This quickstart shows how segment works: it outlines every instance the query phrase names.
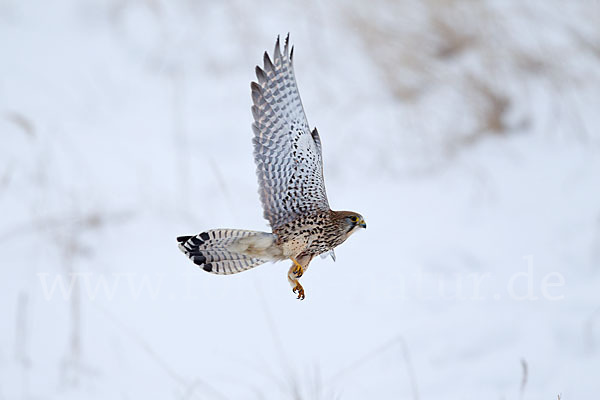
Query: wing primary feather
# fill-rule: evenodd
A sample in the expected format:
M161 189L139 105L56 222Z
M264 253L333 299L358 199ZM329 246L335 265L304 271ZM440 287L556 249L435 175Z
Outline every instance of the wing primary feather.
M288 32L285 40L284 49L285 57L287 57L289 56L288 51L289 45L289 41L290 33Z
M278 58L281 58L280 43L280 38L278 34L274 50L274 59L276 62L277 63Z
M268 72L272 72L274 70L274 66L267 52L265 51L263 58L264 68L264 70Z
M256 66L255 71L257 78L258 79L260 84L263 84L267 79L267 77L264 71L258 66Z
M258 104L262 95L262 91L259 85L255 82L251 82L251 93L252 99L254 104Z
M251 89L253 92L257 91L255 92L261 93L261 88L259 84L253 81L251 83Z
M290 62L293 62L294 46L292 46L290 52L290 57L289 55Z

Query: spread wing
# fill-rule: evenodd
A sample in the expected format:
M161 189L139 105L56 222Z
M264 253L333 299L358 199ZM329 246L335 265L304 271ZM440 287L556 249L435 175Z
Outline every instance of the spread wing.
M329 210L323 176L321 144L317 130L310 131L297 87L292 64L293 49L288 53L289 34L285 41L284 51L282 56L278 37L272 61L265 51L263 68L256 67L258 82L252 82L251 87L253 104L252 109L254 120L252 127L255 135L253 139L255 159L259 184L259 191L264 211L264 215L274 230L302 215Z

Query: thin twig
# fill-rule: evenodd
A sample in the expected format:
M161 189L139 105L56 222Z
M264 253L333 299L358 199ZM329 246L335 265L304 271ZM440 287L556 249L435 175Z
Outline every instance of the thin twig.
M521 381L519 398L521 400L524 398L525 389L528 381L528 365L525 359L521 359L522 373L522 379Z

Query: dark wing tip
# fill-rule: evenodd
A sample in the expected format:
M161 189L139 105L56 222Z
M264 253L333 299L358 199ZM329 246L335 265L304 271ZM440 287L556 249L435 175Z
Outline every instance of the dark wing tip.
M263 95L262 89L260 85L256 82L252 81L250 85L251 87L251 96L252 100L255 105L261 103L261 99Z
M317 128L316 127L311 131L311 135L320 153L321 152L322 154L321 143L321 142Z
M263 58L264 67L262 68L265 70L273 70L274 66L267 52L265 51Z
M255 69L255 73L257 77L257 78L261 84L265 82L267 79L266 73L265 73L263 69L262 69L257 65Z
M256 92L261 93L262 90L260 85L256 82L252 81L250 85L251 87L252 92Z
M314 138L312 139L319 138L319 136L317 128L315 127L311 132L311 136Z
M277 58L277 55L281 55L280 48L280 37L278 34L276 41L274 49L274 58Z
M284 50L285 56L288 56L289 42L290 33L288 32L286 37L285 39Z

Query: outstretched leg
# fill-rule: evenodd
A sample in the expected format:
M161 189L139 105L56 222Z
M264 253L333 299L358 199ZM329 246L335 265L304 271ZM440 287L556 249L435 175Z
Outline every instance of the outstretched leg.
M302 286L297 279L298 277L295 272L298 267L294 264L293 263L288 272L288 280L290 284L292 287L293 293L297 294L298 295L297 299L303 300L305 297L304 290Z
M298 256L297 259L290 257L293 263L288 272L288 281L292 287L293 293L297 294L299 300L303 300L305 296L304 290L298 279L303 275L313 257L308 255Z

